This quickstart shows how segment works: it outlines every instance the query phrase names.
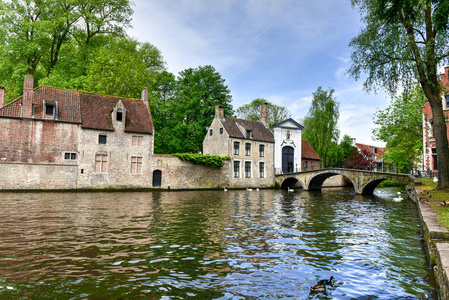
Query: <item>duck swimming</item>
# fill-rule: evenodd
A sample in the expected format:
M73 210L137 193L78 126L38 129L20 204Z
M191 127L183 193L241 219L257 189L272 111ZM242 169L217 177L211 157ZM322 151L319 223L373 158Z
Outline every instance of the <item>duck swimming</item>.
M328 279L319 280L319 283L318 281L317 285L311 287L311 291L314 292L325 292L326 290L326 286L329 285L333 286L333 281L334 277L332 276Z

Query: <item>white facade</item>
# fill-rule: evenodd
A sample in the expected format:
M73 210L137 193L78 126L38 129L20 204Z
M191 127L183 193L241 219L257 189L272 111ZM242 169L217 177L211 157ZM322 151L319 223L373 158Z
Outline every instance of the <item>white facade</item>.
M277 124L273 127L275 143L274 158L275 173L285 173L301 171L302 144L302 140L301 132L304 127L292 119L288 119Z

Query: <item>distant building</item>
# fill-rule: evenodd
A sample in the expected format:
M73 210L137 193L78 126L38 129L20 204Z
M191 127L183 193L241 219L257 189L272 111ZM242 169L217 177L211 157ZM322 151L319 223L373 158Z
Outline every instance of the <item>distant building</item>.
M384 164L383 155L385 151L385 148L374 146L359 143L355 143L355 145L360 153L373 163L377 170L382 170L383 164Z
M302 165L302 171L304 171L315 170L320 169L320 158L315 151L311 145L307 140L302 140L302 149L301 153Z
M44 86L34 87L34 78L28 74L25 78L23 95L4 106L5 90L0 88L0 189L8 188L21 189L68 189L91 188L138 188L151 187L153 150L153 124L148 102L147 89L143 93L143 100L111 96Z
M220 106L215 106L215 117L210 126L203 143L203 153L207 154L225 156L231 157L231 171L229 182L229 186L236 187L249 187L253 186L266 187L274 186L274 167L273 163L274 151L274 137L268 126L267 109L266 102L262 106L261 122L240 119L224 116L224 109Z
M435 139L433 135L433 117L432 110L428 101L422 109L423 119L423 161L424 169L428 171L437 172L438 170L438 164ZM446 117L447 132L447 136L449 140L449 71L449 67L445 67L445 73L441 75L441 82L443 89L443 91L441 95L441 99L444 113Z

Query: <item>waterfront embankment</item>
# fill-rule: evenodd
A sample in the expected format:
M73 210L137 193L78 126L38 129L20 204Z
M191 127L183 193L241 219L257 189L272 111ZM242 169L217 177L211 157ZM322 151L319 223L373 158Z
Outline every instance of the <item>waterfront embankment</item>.
M436 207L439 199L432 199L432 187L424 185L426 186L416 187L408 193L409 198L416 202L422 224L423 234L427 248L431 265L433 269L438 286L441 299L449 299L449 280L448 276L449 272L449 230L441 221L441 213L439 219L439 213Z

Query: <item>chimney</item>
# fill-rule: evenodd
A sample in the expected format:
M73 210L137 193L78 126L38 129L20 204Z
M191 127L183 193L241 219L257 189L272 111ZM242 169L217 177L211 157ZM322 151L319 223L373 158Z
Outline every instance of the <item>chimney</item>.
M264 101L261 105L261 115L260 122L263 123L266 128L269 128L268 116L267 111L267 103L265 102Z
M216 106L215 107L215 118L224 119L224 110L223 106L219 105L218 105Z
M34 77L30 75L26 75L24 79L24 86L22 104L22 117L27 118L32 118L32 106L34 95L34 90L33 92L34 86Z
M148 112L150 112L149 104L149 100L148 87L144 87L144 89L142 91L142 100L147 108Z
M0 108L4 108L3 107L5 103L5 91L4 87L0 87Z

